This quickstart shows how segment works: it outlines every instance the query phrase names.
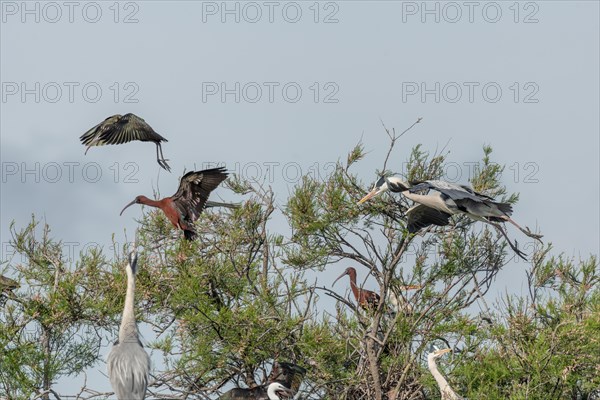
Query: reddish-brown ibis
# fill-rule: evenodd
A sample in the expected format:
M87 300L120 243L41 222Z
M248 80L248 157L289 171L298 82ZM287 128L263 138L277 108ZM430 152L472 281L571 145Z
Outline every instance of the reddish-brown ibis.
M182 177L177 191L173 196L164 198L160 200L152 200L142 195L138 196L130 203L123 208L120 215L130 206L134 204L140 204L160 208L175 227L184 231L185 238L192 241L196 235L194 224L206 206L222 206L234 208L237 206L231 204L211 202L207 201L210 194L219 184L227 178L228 174L223 167L189 172Z
M170 168L162 153L161 142L167 142L167 140L156 132L145 120L131 113L123 115L118 114L109 117L99 124L89 130L80 137L81 143L87 146L86 153L93 146L109 145L120 144L136 140L153 142L156 144L157 158L157 162L161 167L170 172Z
M348 275L350 279L350 286L353 293L359 305L365 309L372 309L377 307L380 301L380 295L372 291L360 288L357 284L356 277L357 277L355 268L349 267L333 282L332 287L340 279L344 276Z

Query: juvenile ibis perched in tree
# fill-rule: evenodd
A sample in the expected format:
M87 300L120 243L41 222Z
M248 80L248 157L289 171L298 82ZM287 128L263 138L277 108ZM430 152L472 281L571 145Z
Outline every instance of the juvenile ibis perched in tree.
M170 172L170 168L162 153L161 142L167 142L167 140L156 132L142 118L131 113L123 115L118 114L109 117L99 124L89 130L80 137L81 143L87 146L85 153L93 146L109 145L126 143L134 140L154 142L156 144L157 158L157 162L161 167Z
M332 287L340 279L344 276L348 275L350 279L350 285L352 292L360 306L365 309L372 309L377 308L380 301L380 295L372 291L368 290L358 287L356 277L357 279L356 270L354 267L349 267L333 282Z
M118 339L114 344L107 358L107 365L108 375L112 386L119 400L144 400L146 392L150 367L150 358L144 349L139 337L134 312L135 276L137 272L137 252L135 248L129 255L129 261L126 267L127 281L127 290Z
M437 349L434 351L429 353L427 358L428 362L428 367L436 381L440 389L441 395L441 400L461 400L462 398L456 394L450 386L446 379L442 376L437 367L435 360L452 349L447 348L439 350Z
M232 204L212 202L208 202L208 198L211 192L223 181L227 178L228 174L223 167L189 172L182 177L177 191L173 196L164 198L160 200L152 200L142 195L137 196L134 200L124 207L120 214L121 216L125 209L134 204L140 204L160 208L175 227L184 231L184 235L187 240L193 240L196 236L194 224L206 206L220 206L234 208L238 206Z
M512 212L512 206L507 203L495 202L493 198L475 191L468 186L455 184L437 180L407 183L397 176L381 177L370 192L359 201L359 205L388 190L392 192L399 193L418 204L407 211L409 233L413 233L424 227L431 225L446 226L449 222L450 216L456 214L464 214L473 219L490 224L497 228L507 240L513 250L525 260L524 254L511 242L506 233L497 222L509 222L530 237L540 240L542 236L534 234L528 229L521 228L510 216Z

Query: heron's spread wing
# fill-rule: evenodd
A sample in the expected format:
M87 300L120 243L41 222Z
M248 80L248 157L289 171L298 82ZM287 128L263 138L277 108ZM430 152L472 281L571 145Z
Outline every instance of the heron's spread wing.
M476 202L489 201L490 197L477 193L467 186L463 185L459 185L443 181L432 180L430 181L418 182L408 190L412 193L427 192L425 191L434 190L442 194L442 196L453 200L468 199Z
M498 218L504 215L509 216L512 214L512 205L507 203L500 203L487 200L479 200L475 201L469 198L464 198L460 199L455 199L455 203L459 209L470 214L487 218L493 221L501 222L505 220Z
M415 233L421 229L431 225L444 226L448 225L451 215L424 205L419 204L410 208L407 212L407 228L410 233Z
M86 132L80 138L81 142L86 146L95 145L120 144L135 140L146 141L153 141L158 142L167 140L156 132L142 118L130 113L122 116L118 114L107 118L102 122Z
M440 192L445 196L453 200L462 199L470 199L475 201L494 200L493 198L484 194L475 191L470 187L466 185L461 185L438 180L428 180L430 181L416 182L411 182L412 185L410 189L411 193L433 190Z
M219 167L195 172L193 171L186 174L182 177L178 190L172 197L175 204L185 219L192 222L196 221L203 210L210 194L220 183L226 179L228 175L224 167Z
M114 345L107 359L107 368L110 381L115 393L119 399L143 400L145 396L148 383L148 376L150 368L150 358L141 345L137 342L124 342L119 344Z

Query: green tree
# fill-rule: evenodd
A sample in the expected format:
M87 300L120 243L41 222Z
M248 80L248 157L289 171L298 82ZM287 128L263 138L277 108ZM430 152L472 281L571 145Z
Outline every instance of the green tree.
M307 369L299 399L437 399L440 391L427 369L426 357L432 345L451 347L455 352L439 361L440 369L457 392L468 398L503 399L592 399L600 386L598 263L595 257L576 263L561 256L550 257L550 247L530 243L529 297L506 296L494 310L487 307L496 274L511 261L519 260L498 231L489 225L456 215L448 227L431 227L415 235L407 233L405 214L411 204L401 196L385 195L359 206L357 202L370 188L356 173L365 152L359 143L328 177L304 176L281 207L276 204L271 187L234 178L228 181L229 188L246 199L238 210L206 210L197 222L198 240L188 243L158 209L145 210L139 224L140 251L136 298L137 320L157 335L149 344L155 357L162 357L164 368L153 369L147 398L214 399L232 386L251 387L266 383L274 361L293 362ZM57 393L55 383L60 377L80 374L90 366L100 364L99 349L115 339L125 293L125 244L113 253L91 247L69 263L60 241L51 238L49 228L34 220L20 232L11 226L14 257L4 262L3 273L20 283L0 309L0 398L46 398L73 395L92 399L111 396L86 386L77 393ZM344 290L345 281L335 288L317 277L326 269L340 272L349 265L357 268L359 287L371 276L383 301L377 307L365 310ZM485 145L482 159L470 182L476 190L514 204L519 195L507 193L500 180L503 168L491 160L492 149ZM442 178L447 152L430 153L418 146L411 151L403 173L409 181ZM389 174L388 162L401 135L389 130L390 149L379 174ZM318 306L323 300L336 301L333 316ZM283 221L289 225L286 231L273 228ZM394 311L389 302L393 296L400 305ZM480 313L473 312L475 302L484 308Z

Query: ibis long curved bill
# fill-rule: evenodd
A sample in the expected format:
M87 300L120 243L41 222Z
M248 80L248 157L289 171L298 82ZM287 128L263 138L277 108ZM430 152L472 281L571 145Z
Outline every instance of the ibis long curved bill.
M125 210L126 209L132 205L137 203L137 198L135 199L124 207L120 213L119 215L121 216Z
M336 278L332 284L332 286L334 286L336 282L349 273L346 271L344 271L337 279Z
M333 282L332 287L341 277L348 275L350 279L350 287L352 292L360 306L366 309L370 308L377 307L380 301L380 295L372 291L362 288L357 285L357 280L356 269L352 267L349 267Z

